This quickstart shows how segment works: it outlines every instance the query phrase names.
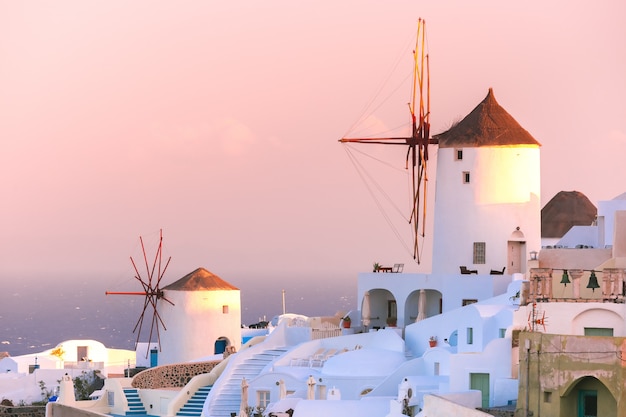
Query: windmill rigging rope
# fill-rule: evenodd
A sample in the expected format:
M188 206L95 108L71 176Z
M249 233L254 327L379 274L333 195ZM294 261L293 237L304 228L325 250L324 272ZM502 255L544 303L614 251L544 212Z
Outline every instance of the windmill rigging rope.
M345 150L348 157L375 203L391 230L398 240L409 254L412 254L412 252L404 240L380 201L370 184L373 184L380 194L384 196L385 198L404 220L408 221L402 212L380 184L376 182L372 175L367 171L351 151L355 151L367 156L375 160L379 160L354 148L355 147L345 146ZM392 166L383 161L379 162Z
M402 58L406 56L406 51L410 49L414 41L411 35L408 40L397 57L389 72L371 98L363 107L359 115L353 124L348 128L343 137L347 137L354 129L358 124L363 122L370 115L379 108L392 97L392 93L396 92L412 75L412 71L406 75L402 82L386 96L376 107L372 108L373 105L378 99L391 79L393 74L396 72L399 65L402 60Z

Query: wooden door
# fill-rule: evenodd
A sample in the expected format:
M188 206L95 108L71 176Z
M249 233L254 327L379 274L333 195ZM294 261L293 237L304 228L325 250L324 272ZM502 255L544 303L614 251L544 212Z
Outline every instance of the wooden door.
M522 252L523 242L509 241L508 244L508 258L507 267L504 273L510 274L523 272L521 264L522 258Z
M476 390L480 390L482 394L482 408L489 408L489 373L470 373L470 389Z

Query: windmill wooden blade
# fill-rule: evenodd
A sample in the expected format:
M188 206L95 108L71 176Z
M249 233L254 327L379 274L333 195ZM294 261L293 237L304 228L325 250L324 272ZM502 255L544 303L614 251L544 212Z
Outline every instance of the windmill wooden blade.
M420 238L426 235L425 227L426 221L428 169L427 164L429 155L428 144L438 144L437 139L430 138L430 93L429 64L424 20L419 18L415 48L413 52L414 66L412 88L412 99L409 105L411 120L411 133L408 137L354 138L343 138L338 141L345 144L355 143L364 144L397 145L407 146L406 161L406 170L410 169L412 200L408 218L414 240L413 245L413 256L419 265L421 252L419 242Z
M135 273L134 278L141 283L143 291L139 292L117 292L107 291L106 294L127 295L139 295L144 296L144 301L142 310L138 319L133 329L133 333L137 332L136 343L136 347L139 343L147 311L152 310L152 317L150 321L150 329L148 339L148 346L152 341L154 334L156 336L160 350L160 327L167 331L166 325L158 310L159 300L163 300L173 306L173 302L165 297L164 291L160 287L162 280L171 260L170 256L163 266L162 259L163 246L162 243L163 239L161 231L158 245L153 262L150 265L142 236L140 238L141 248L147 275L145 279L141 275L134 259L130 257L131 262ZM146 351L147 358L149 348Z
M171 257L169 257L161 273L160 268L159 269L159 275L156 285L157 289L158 288L164 275L171 260Z
M147 278L148 279L147 284L149 288L152 288L152 273L151 273L149 265L145 248L144 243L142 237L140 237L140 241L144 260L144 262L146 270ZM159 252L157 248L157 257ZM143 285L143 280L142 283Z
M139 318L136 323L134 328L133 329L133 333L138 330L136 344L138 344L141 331L143 323L143 321L148 305L148 298L144 298L144 304Z

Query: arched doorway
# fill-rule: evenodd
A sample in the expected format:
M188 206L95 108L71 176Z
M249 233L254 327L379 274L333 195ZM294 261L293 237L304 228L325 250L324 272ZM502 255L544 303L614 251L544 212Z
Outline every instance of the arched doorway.
M606 386L601 381L594 377L590 376L586 376L572 383L572 385L561 399L560 416L593 417L613 417L617 416L617 404L615 398Z
M420 289L412 292L408 296L405 304L404 321L406 325L418 321L418 317L421 319L431 317L442 313L442 294L440 291L431 289ZM422 314L420 316L420 310Z
M392 326L392 322L397 320L397 305L396 300L392 293L385 289L369 289L370 315L370 324L368 327L371 329L380 329L388 326Z
M508 248L507 255L507 267L505 272L509 274L525 272L525 264L523 263L526 244L524 235L518 226L512 233L507 243Z
M228 338L224 337L220 337L215 341L214 346L214 354L223 354L226 350L227 346L230 344Z

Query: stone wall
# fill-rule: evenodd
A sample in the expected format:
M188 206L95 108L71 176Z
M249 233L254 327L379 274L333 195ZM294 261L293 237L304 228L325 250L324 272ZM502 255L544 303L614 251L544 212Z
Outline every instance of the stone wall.
M494 417L514 417L515 415L515 407L496 407L494 408L489 408L485 409L481 408L478 408L478 410L483 411Z
M133 388L145 388L149 389L168 388L174 387L179 388L183 387L196 375L208 373L222 361L210 361L204 362L184 363L160 366L142 371L135 376L132 381Z
M45 417L45 406L0 406L0 417Z

